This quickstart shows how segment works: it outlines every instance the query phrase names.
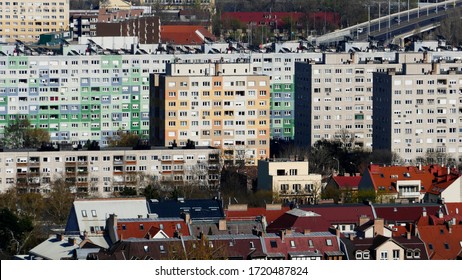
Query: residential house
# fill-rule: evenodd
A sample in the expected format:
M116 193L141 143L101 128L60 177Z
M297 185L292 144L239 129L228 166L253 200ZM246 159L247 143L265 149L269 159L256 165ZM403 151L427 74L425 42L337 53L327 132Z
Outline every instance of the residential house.
M358 191L358 186L360 181L362 177L360 176L335 176L333 175L328 178L325 186L323 192L327 198L333 198L335 203L340 203L351 202L353 198Z
M309 164L307 159L298 160L282 159L266 159L258 161L258 189L263 190L271 190L273 193L273 199L281 201L282 203L315 204L320 199L321 187L321 174L309 174Z
M328 232L311 232L301 233L288 230L284 230L277 234L273 233L264 235L263 239L265 244L264 248L267 255L267 259L286 260L342 260L344 257L344 253L340 251L338 236Z
M426 250L428 251L429 259L434 260L452 260L461 259L462 247L462 223L459 215L455 214L444 215L442 210L435 214L430 214L424 211L416 224L416 234L425 242Z
M461 187L459 178L460 176L456 170L437 165L417 166L419 167L409 166L383 166L376 164L371 164L364 173L358 187L359 191L365 191L370 190L375 192L377 196L377 200L381 202L401 202L405 203L414 202L436 202L440 200L447 199L453 202L457 202L461 199L460 192Z

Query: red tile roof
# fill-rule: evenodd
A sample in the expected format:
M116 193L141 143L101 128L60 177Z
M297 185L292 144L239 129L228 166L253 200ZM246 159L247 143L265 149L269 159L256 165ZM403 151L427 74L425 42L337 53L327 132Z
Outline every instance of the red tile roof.
M462 203L445 203L447 211L447 215L448 214L462 215Z
M459 224L451 226L451 234L449 231L449 227L446 225L436 225L418 226L418 232L421 239L425 242L430 259L440 259L438 260L452 259L453 260L457 258L459 253L461 249L462 231L462 225Z
M318 233L300 234L301 233L286 234L282 240L281 235L271 234L264 236L264 241L267 253L269 257L280 257L286 259L290 259L290 255L298 255L302 254L305 256L319 256L324 259L325 257L325 253L335 253L341 255L338 242L337 237L327 232Z
M374 204L374 208L377 216L377 218L383 218L386 224L403 223L413 223L417 221L421 216L425 209L428 214L435 214L440 210L441 205L435 204L421 204L415 203L417 204Z
M251 219L253 220L261 216L265 216L268 224L273 222L275 220L281 216L286 212L290 210L290 208L288 207L282 207L281 209L275 210L269 210L263 207L259 207L261 208L249 208L245 211L225 210L226 219L228 220L232 220Z
M369 166L367 171L370 175L375 190L379 190L380 187L384 187L388 191L396 193L396 182L406 180L420 180L422 189L419 191L422 193L428 192L434 194L439 194L447 188L451 184L460 177L460 175L457 170L444 167L437 165L432 165L422 166L421 168L413 166L382 166L375 164Z
M334 176L333 178L335 182L336 182L340 189L347 189L356 188L357 190L360 181L362 177L360 176Z
M150 235L153 236L158 233L161 229L170 238L175 236L175 232L178 231L181 235L186 236L190 235L188 227L184 220L178 219L164 220L142 219L119 219L117 226L117 233L120 240L132 238L147 238L148 234L152 234Z
M161 41L164 43L181 44L185 45L202 44L204 41L204 37L212 38L214 41L214 36L205 28L203 26L183 25L161 25Z
M372 219L374 216L371 206L363 204L346 204L342 205L334 204L320 204L322 205L317 205L301 206L300 209L307 211L312 211L320 215L327 221L331 224L345 223L346 224L353 224L358 223L360 216L367 216Z

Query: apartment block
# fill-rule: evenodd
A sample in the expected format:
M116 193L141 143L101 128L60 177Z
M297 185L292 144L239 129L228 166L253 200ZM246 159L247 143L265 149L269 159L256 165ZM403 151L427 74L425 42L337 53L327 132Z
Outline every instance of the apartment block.
M269 190L273 191L273 199L286 203L313 204L319 202L321 191L321 174L309 174L309 165L308 161L283 159L267 159L258 161L258 189Z
M173 63L167 65L166 74L153 75L154 84L151 96L151 110L153 117L151 121L151 142L157 145L170 146L175 145L186 146L190 140L196 145L218 147L222 149L225 163L242 163L256 165L256 159L269 157L270 123L270 85L268 76L252 74L250 63L217 63L197 64L187 63Z
M87 194L99 196L110 196L115 192L121 191L126 187L135 188L140 193L150 180L168 181L180 187L186 182L194 181L204 188L216 188L219 183L219 177L216 168L220 163L219 150L207 147L195 147L195 149L172 149L161 147L152 147L151 149L145 150L115 149L87 150L83 149L79 150L67 149L41 151L33 150L6 150L0 153L0 193L11 187L15 187L21 192L33 192L47 194L51 189L50 183L59 178L63 178L73 191L79 194Z
M341 139L345 137L355 137L351 140L352 148L372 149L372 95L373 89L372 76L373 72L382 72L391 69L401 68L399 61L404 59L408 56L414 56L414 59L421 59L423 54L402 54L406 57L393 53L341 53L329 54L325 53L321 63L313 61L306 63L295 63L295 78L295 140L297 144L311 146L317 141L323 139L330 140Z
M422 163L427 159L427 155L437 155L433 163L446 164L457 161L462 161L462 101L460 97L462 93L462 61L456 60L427 63L404 63L402 71L391 71L374 74L374 135L373 140L375 149L379 150L384 149L393 151L400 155L406 163Z
M40 34L61 31L69 30L69 0L54 0L50 1L38 0L17 0L15 1L0 1L0 42L14 42L18 40L25 42L33 42L38 41Z

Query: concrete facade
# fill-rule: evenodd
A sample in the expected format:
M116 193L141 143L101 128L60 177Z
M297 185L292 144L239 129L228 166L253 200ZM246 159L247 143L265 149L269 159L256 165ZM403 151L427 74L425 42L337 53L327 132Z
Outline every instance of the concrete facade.
M14 42L18 40L25 42L34 42L39 40L39 34L69 30L69 0L55 0L51 1L35 0L19 0L17 1L0 1L0 42Z

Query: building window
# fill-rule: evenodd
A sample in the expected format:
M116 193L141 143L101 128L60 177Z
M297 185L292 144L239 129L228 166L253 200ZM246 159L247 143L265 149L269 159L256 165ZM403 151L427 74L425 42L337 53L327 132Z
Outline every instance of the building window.
M399 260L400 258L400 251L398 250L393 250L393 260Z
M361 250L357 250L355 256L356 260L361 260L363 257L362 251Z
M382 251L380 254L380 260L388 260L388 252L386 251Z
M92 210L91 213L92 213L92 217L97 217L97 215L96 210Z
M82 210L82 215L83 217L87 217L87 213L86 210Z

